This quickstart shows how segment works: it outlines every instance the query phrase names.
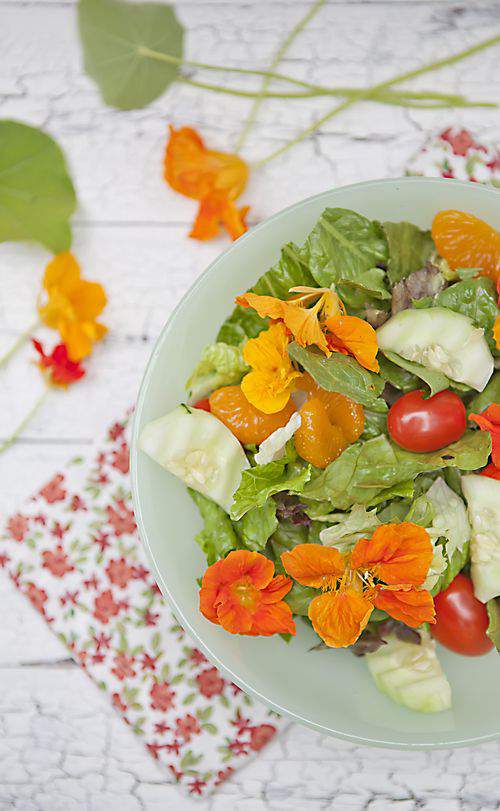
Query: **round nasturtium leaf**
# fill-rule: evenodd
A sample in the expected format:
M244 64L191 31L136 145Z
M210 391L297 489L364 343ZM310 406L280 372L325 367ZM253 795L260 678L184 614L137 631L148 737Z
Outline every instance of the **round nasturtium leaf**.
M148 48L156 52L180 58L183 52L183 29L170 6L154 3L130 3L119 0L80 0L78 10L79 27L83 50L85 69L97 84L106 103L120 109L142 108L161 95L176 78L179 70L179 65L155 59L141 53L141 48Z
M76 206L76 197L63 152L52 138L40 130L16 121L2 120L0 124L0 242L33 240L42 244L55 253L67 251L71 244L71 232L68 220Z

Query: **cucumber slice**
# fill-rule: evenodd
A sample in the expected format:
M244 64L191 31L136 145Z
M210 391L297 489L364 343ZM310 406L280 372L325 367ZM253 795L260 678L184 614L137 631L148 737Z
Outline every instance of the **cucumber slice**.
M428 713L445 711L451 708L451 688L435 652L435 644L430 637L424 636L420 645L404 642L392 637L378 651L366 655L367 665L378 689L397 703L415 711Z
M382 351L395 352L405 359L419 363L428 368L442 372L453 381L465 384L480 391L484 389L493 371L494 365L493 358L486 342L483 329L475 327L473 323L467 316L442 307L425 309L409 309L396 314L377 330L378 344Z
M140 448L163 467L178 477L189 486L211 499L229 513L234 494L240 483L242 471L250 466L241 445L228 428L212 414L202 410L181 405L169 413L145 426L140 437L139 444Z
M471 562L471 576L473 583L475 596L484 603L491 599L500 595L500 481L488 477L475 474L462 476L462 489L467 502L469 518L472 526L472 537L470 542Z

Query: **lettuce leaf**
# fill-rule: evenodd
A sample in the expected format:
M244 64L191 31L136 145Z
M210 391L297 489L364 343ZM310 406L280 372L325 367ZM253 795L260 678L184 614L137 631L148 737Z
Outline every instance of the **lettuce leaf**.
M353 288L369 294L371 298L390 301L391 294L387 286L386 279L386 271L381 268L372 268L358 275L357 277L349 280L341 278L340 282L344 288Z
M301 254L318 286L329 286L335 283L339 284L345 281L352 282L356 280L358 286L373 290L374 276L365 277L369 285L364 285L360 280L365 272L372 270L378 265L386 265L388 257L387 243L380 224L348 209L336 208L326 208L301 249ZM380 277L377 283L378 288L381 282ZM342 298L342 289L338 290Z
M284 568L281 561L281 556L285 551L289 551L297 545L309 542L309 531L307 526L294 524L289 521L280 521L278 527L269 540L268 547L269 557L274 560L276 573L284 573Z
M475 470L486 464L491 448L490 436L483 432L468 430L461 439L438 451L427 453L414 453L404 450L391 441L384 435L350 446L316 478L304 487L304 497L319 501L329 501L333 507L346 510L355 504L371 505L378 498L396 485L412 482L418 474L453 466L463 470Z
M186 384L186 388L190 399L196 401L206 396L221 386L238 384L249 369L243 359L241 348L221 342L206 346L196 367Z
M379 352L378 358L380 369L380 374L383 379L399 390L404 393L411 391L420 387L419 379L416 375L409 372L405 369L394 363L383 354Z
M353 358L335 352L329 357L311 348L305 348L293 341L288 348L291 358L302 366L314 379L320 386L328 391L337 392L346 396L378 413L384 413L388 410L385 401L379 396L383 389L385 383L382 377L365 369Z
M485 388L482 392L475 395L468 405L468 413L481 413L488 408L491 404L500 403L500 371L495 371L489 381Z
M478 278L464 280L453 284L438 294L432 301L432 305L445 307L469 317L475 325L484 329L486 339L491 349L497 349L493 336L493 326L498 313L496 288L492 279L483 276Z
M428 368L420 364L405 359L393 352L386 351L384 354L390 362L400 367L412 375L424 381L429 387L431 396L441 391L450 387L450 381L445 374L437 370Z
M287 491L299 494L311 477L311 466L295 462L295 452L289 450L284 457L263 465L259 465L243 471L239 487L235 494L231 508L231 519L236 520L241 518L253 508L262 507L269 497L278 492Z
M353 506L352 510L346 514L338 513L331 516L335 523L323 529L320 533L320 539L323 545L337 548L342 553L350 551L356 542L361 538L370 536L377 527L382 524L377 515L375 510L368 511L364 506L358 504Z
M195 490L188 488L188 492L198 508L204 524L203 530L194 537L206 556L208 565L211 565L221 558L226 556L231 550L237 549L240 545L232 523L226 512L218 505Z
M242 517L240 521L234 522L233 526L240 539L242 546L252 551L262 551L265 547L270 536L274 533L278 526L278 521L276 517L276 503L273 499L269 499L261 506L257 506L251 509Z
M314 279L311 274L299 248L293 242L282 247L280 260L264 274L250 290L259 295L268 295L283 299L288 297L290 288L296 286L316 286ZM244 308L238 305L219 330L217 341L233 345L238 345L247 338L255 337L268 325L268 319L263 319L253 310L249 308Z
M423 268L435 249L433 241L429 231L423 231L413 224L406 222L393 223L384 221L383 226L389 249L388 272L389 279L392 285L405 278L413 272Z
M500 652L500 598L495 598L488 601L486 605L489 621L489 625L486 633L493 643L497 651Z
M378 413L365 408L364 413L364 430L362 436L363 440L374 438L383 433L387 433L387 419L386 414Z
M318 596L318 591L313 588L304 586L294 581L292 588L284 598L285 602L290 606L293 614L303 616L308 616L308 610L311 600Z

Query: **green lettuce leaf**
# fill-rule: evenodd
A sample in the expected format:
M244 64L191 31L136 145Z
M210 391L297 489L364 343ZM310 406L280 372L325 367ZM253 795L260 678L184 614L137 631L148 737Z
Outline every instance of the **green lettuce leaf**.
M298 247L291 242L282 248L280 260L264 274L250 290L257 295L268 295L283 299L289 298L289 289L296 286L316 286L314 279L311 275ZM218 333L217 341L233 345L238 345L246 339L255 337L268 325L268 319L261 318L254 310L237 305L232 314L224 323Z
M367 506L376 506L386 501L396 498L412 498L414 494L414 489L415 485L413 480L409 480L400 482L388 488L381 490L378 495L372 498Z
M383 435L367 441L351 445L316 478L304 487L304 497L319 501L330 501L333 507L347 511L354 504L371 505L380 496L396 485L412 482L418 474L453 466L463 470L476 470L486 464L491 448L491 439L485 432L467 431L461 439L438 451L427 453L413 453L402 449Z
M234 522L234 528L240 539L242 546L252 551L262 551L265 547L270 537L276 530L278 526L278 521L276 517L276 502L272 499L268 499L262 506L258 506L251 509L242 517L240 521Z
M307 617L310 601L319 595L316 589L304 586L294 581L292 588L284 598L285 602L289 605L293 614Z
M495 598L488 601L486 605L489 621L489 625L487 630L487 634L493 643L497 651L500 652L500 598Z
M393 352L386 351L384 354L390 362L400 367L409 373L423 380L429 387L431 396L441 391L450 387L450 382L447 376L443 373L437 370L428 368L422 365L405 359Z
M391 361L383 354L379 352L378 358L380 369L380 376L387 382L396 388L405 393L420 387L419 378L415 375Z
M388 272L389 279L392 285L405 278L413 272L423 268L435 249L434 244L429 231L423 231L413 224L406 222L393 223L384 221L383 226L389 249Z
M319 286L330 286L334 283L359 281L361 274L371 270L380 264L385 265L388 258L387 244L380 224L370 220L355 212L340 208L326 208L300 251L312 275ZM373 277L368 277L371 283L373 289Z
M218 505L195 490L188 488L188 492L198 508L204 524L203 530L194 537L206 556L208 565L212 565L216 561L224 557L231 551L240 547L238 540L231 521L226 512Z
M364 430L361 438L364 440L374 438L383 433L387 433L387 418L386 414L378 413L365 408L364 413Z
M288 491L299 494L311 477L311 467L295 461L295 453L288 445L286 455L279 459L263 465L258 465L243 471L239 487L235 494L231 508L231 516L232 520L239 520L254 507L262 507L269 497L279 492Z
M391 300L391 293L387 287L386 278L386 271L381 268L372 268L361 273L355 278L347 280L341 277L340 282L344 288L353 288L364 293L368 293L370 297L374 299L387 300Z
M499 404L500 402L500 371L495 371L489 381L485 388L482 392L475 395L468 405L468 413L481 413L494 403Z
M468 562L470 554L468 542L461 550L457 549L445 558L445 569L439 577L437 582L431 590L433 596L446 589L450 585L452 581Z
M359 539L365 537L369 537L377 527L382 524L378 517L375 510L367 510L363 505L355 504L349 513L335 513L331 515L332 525L325 528L320 532L320 539L323 545L337 548L342 553L350 551Z
M186 384L186 388L190 399L196 401L211 393L218 387L238 384L249 368L243 360L242 351L240 347L230 345L220 342L206 346L202 353L200 360Z
M309 542L309 531L307 526L294 524L288 521L280 521L278 527L271 537L268 544L267 551L275 564L276 573L284 573L284 568L281 561L281 556L285 551L289 551L297 545Z
M498 312L497 301L498 297L494 282L488 278L483 276L478 278L461 281L451 285L438 294L433 300L432 305L445 307L469 317L475 325L484 329L486 339L492 350L496 348L493 336L493 327Z
M387 411L387 406L384 400L379 396L384 386L384 380L380 375L372 373L365 369L353 358L335 352L329 357L312 348L304 348L293 341L289 346L288 350L292 359L300 364L314 379L320 386L328 391L337 392L346 396L378 413L383 413Z

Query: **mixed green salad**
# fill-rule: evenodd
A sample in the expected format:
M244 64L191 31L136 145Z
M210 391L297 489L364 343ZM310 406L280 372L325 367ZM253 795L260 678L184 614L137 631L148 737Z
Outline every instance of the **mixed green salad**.
M289 243L282 248L280 258L238 302L188 379L186 402L143 428L141 450L186 483L204 524L196 539L208 563L200 584L200 609L205 617L231 633L282 637L289 642L301 620L318 634L311 651L348 647L366 662L378 688L399 703L415 711L434 712L451 708L451 688L436 654L435 639L459 654L481 655L500 643L500 354L497 342L498 294L492 269L462 266L437 249L434 234L407 222L376 222L348 209L326 208L302 246Z

